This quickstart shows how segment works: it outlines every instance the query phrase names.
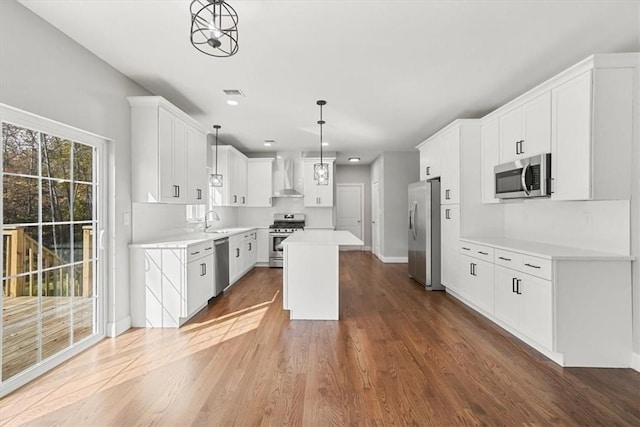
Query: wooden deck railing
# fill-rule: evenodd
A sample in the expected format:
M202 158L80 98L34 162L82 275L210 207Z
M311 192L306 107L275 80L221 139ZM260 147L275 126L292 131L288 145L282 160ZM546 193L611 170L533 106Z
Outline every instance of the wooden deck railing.
M25 233L24 227L3 227L3 233L5 261L4 269L6 280L4 291L4 297L31 296L38 295L37 271L38 267L38 242ZM70 296L70 286L75 286L75 296L92 296L92 276L93 226L83 226L83 246L82 283L77 283L68 269L51 270L42 272L42 296ZM67 264L67 261L61 258L48 248L42 248L42 266L43 270L60 265Z

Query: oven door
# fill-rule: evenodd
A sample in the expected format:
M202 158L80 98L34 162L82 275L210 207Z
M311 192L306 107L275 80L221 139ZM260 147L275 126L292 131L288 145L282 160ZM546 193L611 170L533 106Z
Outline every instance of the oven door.
M270 235L270 258L283 258L283 250L282 243L285 239L291 235L291 233L281 233L272 232Z

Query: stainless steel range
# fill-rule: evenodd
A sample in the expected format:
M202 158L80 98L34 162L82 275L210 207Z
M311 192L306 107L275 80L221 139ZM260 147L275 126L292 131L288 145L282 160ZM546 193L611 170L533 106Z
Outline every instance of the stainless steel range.
M283 240L290 236L293 233L304 229L305 223L305 214L274 214L274 223L270 227L269 239L270 245L269 266L283 268L283 248L281 244Z

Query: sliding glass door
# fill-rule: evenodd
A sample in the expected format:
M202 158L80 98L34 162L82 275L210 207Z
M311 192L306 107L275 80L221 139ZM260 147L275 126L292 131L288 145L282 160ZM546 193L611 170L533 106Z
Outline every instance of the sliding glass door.
M94 141L88 142L55 135L29 126L3 121L2 126L2 261L1 378L3 383L24 376L27 381L34 376L28 373L70 350L98 333L98 317L100 305L101 267L97 240L102 229L102 147Z

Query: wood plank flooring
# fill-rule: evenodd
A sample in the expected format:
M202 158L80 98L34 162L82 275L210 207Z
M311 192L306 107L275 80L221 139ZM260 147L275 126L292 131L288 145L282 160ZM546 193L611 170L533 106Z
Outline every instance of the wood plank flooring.
M405 264L385 265L366 252L341 253L340 321L291 321L281 307L281 269L256 268L180 330L134 329L114 339L107 339L37 380L0 401L0 424L5 425L92 425L241 426L259 425L316 426L341 425L416 425L427 426L478 425L640 425L640 374L629 369L562 368L441 291L429 293L408 278Z

